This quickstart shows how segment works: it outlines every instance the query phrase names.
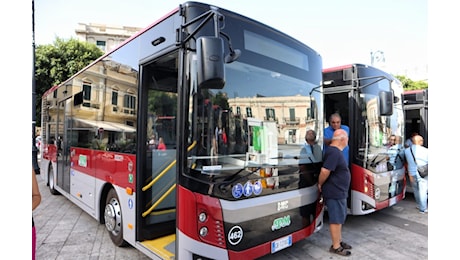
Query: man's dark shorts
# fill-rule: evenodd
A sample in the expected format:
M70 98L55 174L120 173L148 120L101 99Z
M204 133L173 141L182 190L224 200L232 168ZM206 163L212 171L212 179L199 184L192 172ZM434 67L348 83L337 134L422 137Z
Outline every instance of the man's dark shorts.
M326 205L329 218L329 223L332 224L344 224L346 219L347 213L347 200L345 199L325 199L325 203Z

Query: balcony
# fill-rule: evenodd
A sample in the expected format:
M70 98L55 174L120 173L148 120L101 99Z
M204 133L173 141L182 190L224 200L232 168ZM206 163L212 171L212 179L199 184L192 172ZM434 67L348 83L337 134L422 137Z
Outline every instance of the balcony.
M267 121L276 122L277 125L278 123L278 118L268 117L264 117L264 121Z
M299 125L300 123L300 117L294 117L296 118L288 117L284 117L283 119L286 125Z

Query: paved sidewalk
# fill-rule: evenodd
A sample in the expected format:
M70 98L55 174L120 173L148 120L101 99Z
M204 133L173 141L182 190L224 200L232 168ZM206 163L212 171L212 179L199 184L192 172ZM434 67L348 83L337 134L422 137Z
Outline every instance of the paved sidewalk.
M37 231L37 260L47 260L51 259L62 260L115 260L136 259L145 260L150 259L132 246L123 248L114 246L108 235L105 227L62 195L51 195L48 188L37 174L42 201L33 214ZM406 194L406 199L391 207L368 215L360 216L347 216L347 222L344 226L344 234L348 242L354 245L352 256L346 259L361 259L384 260L406 259L415 260L428 259L428 214L419 214L415 207L415 202L412 194ZM280 260L289 259L293 260L308 259L324 260L322 259L339 260L346 258L329 253L328 249L330 242L329 228L327 224L328 219L325 217L325 226L319 232L287 249L272 255L264 256L258 260ZM407 247L408 240L416 246Z
M113 244L108 235L104 225L100 224L95 219L72 203L65 197L61 195L52 195L45 183L38 174L37 177L42 198L41 203L33 213L37 234L37 243L36 260L50 260L50 259L63 260L75 259L82 260L88 259L92 260L119 259L150 259L135 248L131 247L120 248Z

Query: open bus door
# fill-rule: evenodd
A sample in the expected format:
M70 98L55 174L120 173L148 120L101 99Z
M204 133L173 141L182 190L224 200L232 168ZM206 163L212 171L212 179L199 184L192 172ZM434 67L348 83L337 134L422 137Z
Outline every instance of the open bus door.
M68 105L67 99L58 102L57 110L58 109L56 125L57 135L55 138L57 152L56 157L57 168L56 185L68 192L70 192L70 166L69 153L64 151L68 150L66 145L68 137L67 134L66 117L65 112Z
M413 132L417 133L423 136L425 146L428 147L428 89L424 89L422 90L417 90L405 91L403 95L404 97L405 128L406 132L406 139L410 137Z

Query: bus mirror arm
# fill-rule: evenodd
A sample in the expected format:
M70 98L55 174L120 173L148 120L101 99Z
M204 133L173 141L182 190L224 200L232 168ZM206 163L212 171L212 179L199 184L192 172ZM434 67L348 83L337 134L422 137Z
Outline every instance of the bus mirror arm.
M317 91L317 89L323 87L323 85L318 85L320 86L317 86L313 88L312 89L309 94L311 98L312 93L316 91L318 92L320 91Z
M315 114L316 114L315 108L316 110L316 102L312 97L312 93L315 91L320 92L317 89L322 87L322 85L319 85L319 86L312 88L312 89L309 94L310 104L310 117L311 119L315 119L316 118Z
M183 39L182 40L183 33L178 33L179 43L180 45L184 46L185 42L189 41L198 31L202 29L207 22L212 20L214 24L214 36L201 36L196 41L196 48L198 60L197 76L198 80L198 87L205 89L222 89L225 84L225 72L224 63L230 63L236 60L241 54L241 50L234 50L229 36L221 31L220 22L224 21L224 16L218 12L218 8L212 7L210 10L186 23L181 26L181 32L190 25L200 21L196 28ZM224 59L224 45L221 36L227 40L230 52ZM185 13L181 11L181 15L185 17ZM181 10L184 10L181 5Z
M236 60L238 59L241 54L241 50L237 49L235 50L233 49L230 37L225 33L221 31L220 34L226 38L228 43L229 51L230 51L228 55L226 55L225 59L225 63L231 63Z
M379 102L379 116L391 116L393 113L393 103L398 101L394 98L394 96L393 91L380 91L378 100ZM386 80L390 81L391 84L392 80L385 76L373 76L369 77L365 77L356 79L361 81L370 80L375 80L359 87L359 89L362 89L374 84L382 80Z
M208 21L213 20L214 24L214 36L201 36L196 40L197 62L198 67L197 69L198 87L205 89L222 89L225 84L225 77L224 62L229 63L234 61L241 55L241 51L233 49L229 36L220 30L219 22L223 22L224 18L218 11L217 8L212 7L209 11L195 18L181 26L181 32L185 28L192 24L200 21L196 28L183 39L182 38L183 33L179 33L179 42L182 46L196 34ZM228 42L230 51L229 55L224 58L224 54L223 39L219 36L223 35ZM185 17L185 12L180 14Z
M226 55L225 59L225 63L231 63L236 60L238 59L241 54L241 51L238 49L234 50L233 50L227 55Z

